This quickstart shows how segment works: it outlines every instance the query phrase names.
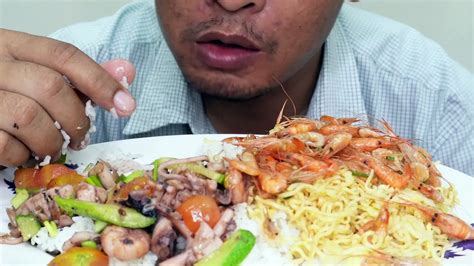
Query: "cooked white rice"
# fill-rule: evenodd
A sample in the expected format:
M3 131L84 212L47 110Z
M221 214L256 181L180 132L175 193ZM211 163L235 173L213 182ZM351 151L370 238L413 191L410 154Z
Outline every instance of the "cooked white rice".
M244 266L249 265L270 265L274 266L283 265L293 265L291 256L288 252L289 248L293 243L290 241L286 241L278 242L278 246L272 246L266 238L257 222L249 218L247 211L247 204L239 204L234 207L236 215L235 220L238 228L248 230L254 234L256 238L256 242L254 247L251 252L246 258L241 265ZM274 215L272 222L278 227L280 232L279 237L284 238L285 240L294 238L294 237L299 235L299 231L289 225L288 226L286 214L282 212Z
M95 120L96 122L96 112L92 104L91 100L89 100L86 102L85 109L85 113L88 118L89 118L90 122L90 124L89 129L85 136L83 141L81 141L80 146L81 149L83 149L87 147L90 143L90 135L96 131Z
M64 227L60 229L58 235L55 237L51 237L45 227L42 227L38 233L30 239L31 244L36 245L40 249L44 251L51 252L58 250L58 251L63 252L62 245L68 240L77 232L84 232L82 231L94 232L94 223L92 219L85 217L81 217L77 216L71 218L75 223L68 227Z
M221 140L203 139L203 153L208 156L211 162L221 162L224 157L229 159L233 159L237 158L237 156L243 154L244 148L220 141Z
M98 159L108 162L112 168L116 169L116 170L119 175L123 174L126 175L136 170L152 170L154 165L145 165L141 164L134 160L141 157L143 155L126 153L118 149L112 153L108 152L103 152L99 154Z
M123 76L120 82L120 83L124 88L128 90L129 88L128 78L125 76Z
M118 119L119 117L115 108L113 106L109 111L113 118Z
M63 137L64 141L62 145L62 149L61 152L62 154L66 154L67 153L67 149L70 143L70 138L71 140L70 136L63 130L61 128L60 131Z
M49 164L50 164L51 158L51 157L52 156L49 155L45 156L45 157L43 161L39 163L39 166L45 166Z

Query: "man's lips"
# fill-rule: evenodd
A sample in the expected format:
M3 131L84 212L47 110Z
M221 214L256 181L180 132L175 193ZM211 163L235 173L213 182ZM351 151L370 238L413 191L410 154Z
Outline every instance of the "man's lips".
M227 35L222 33L216 32L211 32L203 35L198 38L197 43L222 42L220 43L235 46L239 46L245 49L253 50L258 51L259 47L252 41L245 37L241 35L231 34L233 35Z
M262 54L261 51L257 45L246 37L239 35L227 35L216 32L212 32L203 35L196 41L198 59L203 63L209 67L224 70L238 70L249 66Z

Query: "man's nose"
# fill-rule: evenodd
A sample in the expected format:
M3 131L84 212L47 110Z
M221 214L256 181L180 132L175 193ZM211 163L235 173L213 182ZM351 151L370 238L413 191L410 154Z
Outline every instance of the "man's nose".
M261 11L264 7L266 3L266 0L215 0L222 8L229 12L235 12L243 9L247 9L253 12L257 12Z

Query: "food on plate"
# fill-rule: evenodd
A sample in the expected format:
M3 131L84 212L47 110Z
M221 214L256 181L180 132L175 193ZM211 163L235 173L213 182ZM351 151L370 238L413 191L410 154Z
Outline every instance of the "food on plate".
M338 118L324 116L317 120L294 118L277 123L268 135L239 137L204 141L203 155L187 158L162 157L147 165L124 170L124 166L102 159L80 170L73 170L62 164L53 164L35 168L20 168L15 173L16 195L7 211L10 222L10 233L1 237L1 243L15 244L27 241L43 250L57 255L50 265L88 265L126 262L132 264L191 265L312 264L316 263L361 264L439 263L452 239L466 240L474 238L474 230L465 222L450 213L458 200L455 188L444 180L431 157L425 150L396 135L387 122L381 121L381 128L369 126L354 118ZM78 264L82 255L85 264Z

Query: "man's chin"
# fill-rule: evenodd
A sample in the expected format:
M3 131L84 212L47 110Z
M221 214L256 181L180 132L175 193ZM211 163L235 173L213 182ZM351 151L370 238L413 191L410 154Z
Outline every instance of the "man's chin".
M271 90L270 86L258 86L251 84L247 83L237 84L233 82L222 80L215 80L199 79L187 78L187 81L191 88L196 90L202 94L205 95L224 100L237 101L244 101L252 99L261 96L265 94Z

